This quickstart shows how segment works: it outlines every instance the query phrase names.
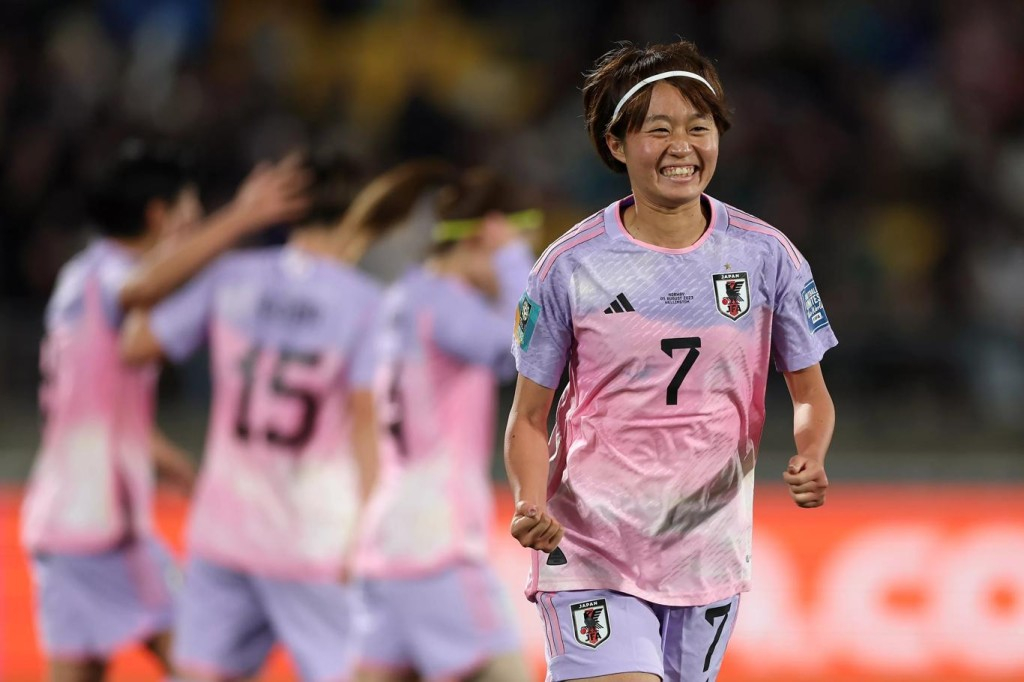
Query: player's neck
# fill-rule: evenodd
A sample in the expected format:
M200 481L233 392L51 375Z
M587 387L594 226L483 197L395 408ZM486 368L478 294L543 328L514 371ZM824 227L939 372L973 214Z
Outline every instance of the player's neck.
M674 249L687 248L697 242L710 224L710 217L700 198L695 202L676 209L665 209L638 199L631 205L626 208L622 217L625 228L635 239L658 247Z
M492 268L486 267L481 267L480 254L464 250L460 246L450 251L432 256L426 261L425 266L429 271L439 276L455 279L472 288L489 299L493 299L498 296L499 288L497 277Z
M465 280L464 263L455 249L444 253L431 255L424 263L425 268L435 274L443 276L452 277Z
M366 233L355 228L344 230L324 224L317 223L305 225L292 231L288 242L290 246L304 252L336 260L351 265L356 265L368 249L370 240Z
M109 241L117 245L117 247L136 256L140 256L156 246L158 241L148 234L144 233L134 237L106 237Z

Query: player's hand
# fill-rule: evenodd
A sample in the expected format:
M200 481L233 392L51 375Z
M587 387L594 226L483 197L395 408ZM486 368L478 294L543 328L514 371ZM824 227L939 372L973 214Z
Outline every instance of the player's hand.
M803 508L813 508L822 506L825 502L828 485L828 481L823 464L817 460L798 455L790 459L786 470L783 475L783 479L789 487L791 497L797 505Z
M232 209L239 213L244 231L255 231L277 223L285 222L301 218L309 207L308 190L312 180L311 176L303 167L299 155L292 154L275 164L261 163L256 166L240 187L232 203Z
M175 204L174 209L168 214L160 231L160 238L161 246L176 246L183 240L195 232L201 224L203 216L203 210L197 189L191 186L182 192Z
M510 531L513 537L517 539L522 546L543 551L549 553L556 548L564 535L564 530L558 522L546 513L541 511L537 504L521 501L516 504L516 509L511 524Z

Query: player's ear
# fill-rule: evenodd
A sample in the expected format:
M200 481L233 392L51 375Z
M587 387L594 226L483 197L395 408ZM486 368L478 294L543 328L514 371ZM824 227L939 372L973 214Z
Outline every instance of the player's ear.
M625 164L624 140L617 137L610 133L605 133L605 142L613 157L621 163Z

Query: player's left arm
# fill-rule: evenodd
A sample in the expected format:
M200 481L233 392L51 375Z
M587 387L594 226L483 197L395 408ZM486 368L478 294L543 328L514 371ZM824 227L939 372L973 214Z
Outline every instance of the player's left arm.
M130 311L123 322L120 335L120 354L123 361L129 364L145 364L163 359L164 351L162 345L152 329L149 309L135 308Z
M351 444L358 471L360 502L362 506L369 498L377 479L379 467L377 424L373 393L371 389L356 389L350 394L346 410L352 421Z
M151 454L158 481L168 485L185 496L190 496L194 486L196 475L196 466L184 449L174 443L158 428L154 428L151 437Z
M794 436L797 454L790 459L783 478L789 487L791 496L797 505L804 508L820 507L824 504L828 485L824 462L832 438L835 422L835 409L821 371L820 364L816 363L804 369L783 372L793 402L794 414Z

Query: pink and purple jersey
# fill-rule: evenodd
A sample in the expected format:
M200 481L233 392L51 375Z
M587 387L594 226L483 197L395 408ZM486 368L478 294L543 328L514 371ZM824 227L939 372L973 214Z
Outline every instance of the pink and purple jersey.
M120 289L134 265L134 256L111 241L98 240L64 266L46 311L46 331L40 352L41 374L40 402L45 420L40 450L33 468L22 513L22 540L31 551L77 553L103 551L130 537L143 537L152 530L151 505L153 481L150 445L157 371L154 366L132 367L122 364L119 354L119 330L122 314L118 301Z
M210 336L213 401L204 459L188 527L189 552L229 567L278 578L320 579L337 575L354 530L358 503L357 467L351 455L348 401L351 390L370 389L374 368L373 325L379 294L376 284L356 270L288 246L226 255L186 287L173 303L154 312L150 325L168 357L181 360Z
M495 301L488 301L481 293L458 280L420 268L410 272L388 292L381 338L383 361L376 392L386 430L382 439L380 479L368 508L360 538L357 568L362 575L372 577L408 577L439 569L463 559L484 560L492 512L490 465L493 451L498 379L515 376L514 361L508 350L508 321L526 282L533 259L526 245L517 243L500 250L495 257L500 293Z
M535 552L527 593L532 599L538 591L609 589L668 606L704 605L749 589L754 466L765 416L765 389L770 359L784 372L813 366L836 343L807 262L784 234L752 216L705 195L711 214L708 228L694 245L681 249L660 248L636 240L625 230L620 216L633 197L614 203L573 228L550 246L536 264L519 307L513 349L521 375L554 389L568 363L569 383L559 401L552 435L548 511L566 527L560 547L565 560Z

